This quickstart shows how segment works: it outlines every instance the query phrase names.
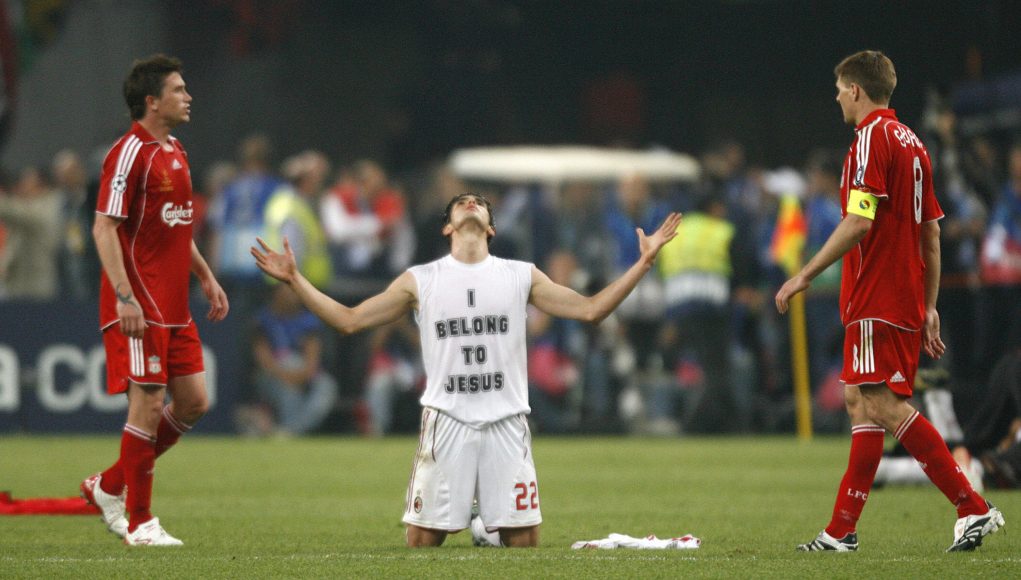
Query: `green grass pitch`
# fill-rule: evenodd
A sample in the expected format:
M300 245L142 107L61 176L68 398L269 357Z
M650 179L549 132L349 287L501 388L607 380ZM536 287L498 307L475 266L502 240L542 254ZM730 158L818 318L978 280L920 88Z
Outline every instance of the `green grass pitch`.
M1021 496L1016 492L992 491L986 495L1003 510L1008 524L974 553L944 554L952 539L953 509L932 485L875 490L859 526L861 552L850 554L795 553L794 543L810 540L828 520L834 493L846 461L847 438L819 438L809 443L778 437L648 439L630 438L538 438L534 445L544 520L541 547L532 551L472 548L469 532L452 535L440 549L412 550L403 547L402 502L416 441L408 437L383 439L319 438L296 440L253 440L192 436L158 462L153 510L170 533L185 541L183 548L126 548L93 516L0 516L0 578L349 578L409 577L576 578L1016 578L1021 577L1021 534L1011 533L1021 522ZM0 490L10 490L15 498L76 496L79 480L114 460L118 437L38 437L0 436ZM668 537L691 533L703 539L702 548L688 551L570 550L572 541L605 537L611 532Z

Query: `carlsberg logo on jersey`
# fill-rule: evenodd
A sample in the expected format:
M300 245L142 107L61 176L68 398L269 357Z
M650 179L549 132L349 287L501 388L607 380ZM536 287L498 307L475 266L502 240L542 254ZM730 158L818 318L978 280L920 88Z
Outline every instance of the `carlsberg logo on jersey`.
M162 219L169 227L173 227L177 225L188 225L192 223L193 217L192 201L189 201L186 208L180 205L175 205L171 202L165 203L161 209L161 215Z

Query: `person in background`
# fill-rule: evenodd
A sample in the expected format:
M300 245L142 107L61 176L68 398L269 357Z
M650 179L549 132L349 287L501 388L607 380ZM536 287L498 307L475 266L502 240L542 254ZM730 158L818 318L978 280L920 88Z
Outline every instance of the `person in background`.
M977 461L981 467L986 485L993 488L1010 489L1021 488L1021 345L1015 344L993 367L985 396L964 429L964 439L959 446L954 448L954 456L963 466Z
M418 356L421 347L419 333L411 315L373 330L370 339L368 368L366 373L364 397L367 414L365 431L371 436L381 436L392 432L397 426L399 403L409 395L420 396L425 374Z
M294 436L307 434L319 427L332 411L337 398L338 389L336 380L322 369L321 360L323 347L320 335L324 325L313 314L303 307L297 296L285 285L277 283L272 290L270 303L257 313L253 349L257 368L255 379L257 390L261 397L272 406L276 427L271 431Z
M88 205L87 173L81 157L75 152L69 149L63 149L55 155L51 164L55 187L63 199L64 205L62 214L63 226L63 242L59 259L62 292L76 301L86 300L93 295L99 274L99 262L93 244L89 243L88 236L93 224L93 208Z
M263 277L247 258L247 248L252 237L265 235L265 209L270 197L283 183L272 171L273 148L268 136L256 133L245 137L238 146L239 170L237 177L226 186L219 197L213 198L209 213L210 228L209 232L210 264L230 295L235 313L246 321L263 300L266 289Z
M702 198L694 211L687 213L674 239L663 248L659 263L659 273L663 280L666 309L665 323L660 336L660 347L666 359L667 368L673 371L686 362L697 364L705 383L688 401L683 414L684 429L702 432L722 432L746 428L750 423L751 407L749 397L736 393L730 374L730 359L732 338L731 303L731 287L733 275L732 251L735 229L727 215L727 206L722 198L710 194ZM650 409L651 419L660 423L676 420L674 397L667 398L663 388L676 392L676 385L671 384L659 388L660 403Z
M834 263L813 280L812 291L805 296L805 308L807 324L810 376L811 384L816 391L826 382L826 378L840 366L841 348L844 332L839 313L840 264ZM841 220L840 195L841 162L838 156L821 149L809 157L806 169L807 186L805 191L804 212L807 227L804 254L806 260L818 253Z
M316 287L324 290L328 289L333 277L332 266L329 255L327 240L314 208L329 170L329 163L324 155L316 151L308 150L289 158L282 164L281 173L287 180L272 193L266 204L264 220L265 238L269 243L279 244L285 236L290 240L301 268Z
M984 284L980 303L983 332L981 338L982 368L991 369L1010 348L1021 343L1021 279L1021 141L1011 147L1008 158L1008 175L990 215L981 251L980 266L982 280Z
M655 389L666 377L662 355L656 344L663 325L664 301L662 281L657 275L641 278L634 292L629 294L614 314L620 323L621 340L616 345L614 371L622 380L618 399L619 415L635 429L641 429L645 393ZM628 174L620 179L608 198L604 208L604 223L613 256L612 275L618 275L634 263L640 253L634 234L636 228L651 229L669 214L667 206L654 197L650 184L641 174Z
M22 170L9 196L0 194L0 220L6 228L6 242L3 255L0 260L4 264L0 269L4 274L3 286L6 298L37 301L45 301L57 298L59 293L59 254L61 245L63 200L59 191L50 187L42 170L37 167L29 166Z
M588 353L587 344L588 337L579 321L551 316L530 305L527 323L529 340L528 358L529 396L533 419L540 432L563 433L576 428L579 420L577 402L581 394L584 356ZM546 262L546 269L552 281L566 287L574 287L578 267L576 258L570 252L559 250L551 253Z
M202 191L196 195L196 200L200 205L196 206L198 210L194 226L195 230L194 239L202 252L212 251L213 225L210 218L210 214L218 206L227 186L237 178L238 169L234 163L220 160L213 163L206 170L202 179Z
M320 211L323 227L332 247L335 269L348 275L363 276L389 276L406 268L414 254L414 234L403 193L390 185L386 172L376 161L364 159L356 162L348 172L342 172L337 184L321 200Z

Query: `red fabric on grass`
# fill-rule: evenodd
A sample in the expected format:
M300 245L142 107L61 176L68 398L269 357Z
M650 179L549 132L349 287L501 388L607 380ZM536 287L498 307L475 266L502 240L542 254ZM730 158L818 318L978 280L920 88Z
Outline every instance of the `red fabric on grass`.
M18 499L12 498L9 492L0 492L0 515L89 515L100 514L99 509L88 503L82 497L58 498L40 498Z

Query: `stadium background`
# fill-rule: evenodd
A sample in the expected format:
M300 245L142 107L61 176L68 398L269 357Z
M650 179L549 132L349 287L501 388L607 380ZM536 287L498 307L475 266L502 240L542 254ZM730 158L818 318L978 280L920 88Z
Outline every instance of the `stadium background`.
M397 172L445 156L456 147L513 143L622 142L644 147L654 143L687 152L700 151L719 138L740 138L756 161L772 166L799 163L814 145L846 146L847 130L835 120L831 72L836 60L863 47L878 47L893 56L900 72L895 108L917 125L930 89L948 92L969 80L1016 71L1021 59L1013 44L1021 21L1021 8L1009 1L928 3L866 1L853 4L789 0L536 2L505 0L342 2L306 0L185 0L177 2L110 0L23 2L8 0L8 20L14 20L22 3L23 21L9 23L19 40L18 113L1 158L5 168L48 161L56 146L90 149L121 134L126 119L119 88L131 59L160 50L177 55L185 61L199 119L179 131L198 170L232 150L240 137L254 128L268 132L283 153L313 146L336 158L375 157ZM634 102L623 102L630 117L594 123L585 91L614 80L635 85ZM980 54L979 70L967 60L972 49Z
M833 101L832 67L842 56L863 48L884 49L898 65L899 83L893 104L907 124L923 129L937 97L956 108L965 130L990 133L1003 146L1017 133L1021 54L1014 45L1021 25L1021 5L1007 1L930 3L768 1L684 2L537 2L502 0L367 2L220 0L167 2L115 0L20 2L5 0L2 35L4 92L0 163L9 177L28 165L47 167L55 152L68 147L91 159L124 130L127 122L119 88L131 60L160 50L181 57L194 101L192 122L174 132L187 146L195 174L201 174L215 161L232 158L239 140L256 130L270 136L279 159L310 147L322 151L338 164L369 157L381 163L412 199L424 168L443 162L456 148L485 145L575 143L669 149L698 155L724 142L739 141L752 165L762 168L799 167L816 147L841 150L850 138ZM51 304L0 303L0 431L105 430L121 421L120 411L96 403L95 367L90 358L93 307L61 300ZM214 431L234 430L230 404L236 394L223 377L239 374L246 360L234 341L248 322L234 319L222 330L202 327L217 356L219 404L201 428ZM354 431L359 372L343 365L344 353L364 351L357 338L337 341L336 369L346 398L325 431ZM39 360L47 348L70 341L76 351L50 356L48 367ZM41 380L52 384L57 404L38 404ZM773 381L781 393L791 389L783 360ZM792 429L788 413L772 424L776 430Z

